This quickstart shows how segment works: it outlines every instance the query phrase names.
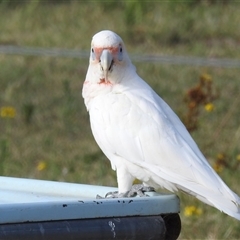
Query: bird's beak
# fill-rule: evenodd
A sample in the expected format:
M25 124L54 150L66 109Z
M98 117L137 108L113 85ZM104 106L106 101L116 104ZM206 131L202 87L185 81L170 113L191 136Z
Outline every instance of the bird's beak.
M105 81L107 81L107 77L109 70L110 72L113 64L113 57L111 53L108 51L110 50L104 49L102 52L100 59L101 71L102 69L105 79Z

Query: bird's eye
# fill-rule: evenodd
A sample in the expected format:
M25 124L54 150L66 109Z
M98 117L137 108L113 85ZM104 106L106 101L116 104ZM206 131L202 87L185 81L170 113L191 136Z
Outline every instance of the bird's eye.
M121 44L119 47L118 58L118 60L121 61L123 60L123 50Z
M91 59L94 60L95 60L95 53L93 47L91 50Z

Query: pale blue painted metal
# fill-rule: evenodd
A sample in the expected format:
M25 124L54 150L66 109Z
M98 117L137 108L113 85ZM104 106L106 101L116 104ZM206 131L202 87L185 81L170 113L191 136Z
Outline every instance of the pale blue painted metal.
M83 219L94 218L115 217L138 216L158 215L162 214L177 213L180 211L179 200L177 196L173 194L168 194L148 193L149 197L141 197L110 199L96 199L96 194L103 196L110 191L116 191L116 188L100 186L48 181L28 179L4 177L0 177L0 224L9 223L32 222L58 220L71 219Z

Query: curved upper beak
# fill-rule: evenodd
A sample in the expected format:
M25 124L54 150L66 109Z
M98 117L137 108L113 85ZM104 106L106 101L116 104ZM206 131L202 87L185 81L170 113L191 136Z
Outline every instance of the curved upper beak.
M101 71L102 69L105 79L106 81L107 79L107 77L109 70L110 72L113 64L113 57L109 50L105 49L102 52L100 59Z

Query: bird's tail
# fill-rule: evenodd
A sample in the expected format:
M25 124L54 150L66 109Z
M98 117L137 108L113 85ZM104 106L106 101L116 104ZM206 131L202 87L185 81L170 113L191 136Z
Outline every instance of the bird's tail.
M194 191L192 191L183 187L178 185L177 188L182 190L187 193L193 195L197 198L203 202L216 208L234 218L238 220L240 220L240 197L232 191L223 183L225 186L225 190L223 193L220 189L219 192L214 192L210 190L204 189L206 188L199 189L199 186L195 187Z
M204 181L203 182L191 181L187 181L183 178L180 178L176 173L170 172L164 172L164 170L159 171L157 168L153 168L149 167L149 164L143 163L146 169L151 170L151 178L156 187L156 184L171 191L183 190L186 193L194 196L203 202L214 207L240 221L240 197L231 190L214 171L213 173L214 181L214 186L213 183ZM151 185L151 183L148 184Z

